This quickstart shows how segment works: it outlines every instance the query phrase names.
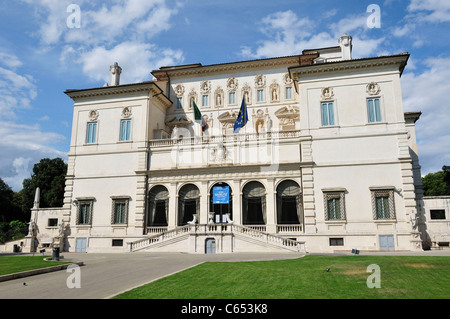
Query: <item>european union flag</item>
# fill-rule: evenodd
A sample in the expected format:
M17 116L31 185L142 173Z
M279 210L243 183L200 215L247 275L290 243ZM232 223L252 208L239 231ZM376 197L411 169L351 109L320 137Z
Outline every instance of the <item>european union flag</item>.
M245 101L245 96L242 101L241 107L237 118L234 125L234 133L238 133L240 129L241 128L245 126L248 121L248 117L247 108Z

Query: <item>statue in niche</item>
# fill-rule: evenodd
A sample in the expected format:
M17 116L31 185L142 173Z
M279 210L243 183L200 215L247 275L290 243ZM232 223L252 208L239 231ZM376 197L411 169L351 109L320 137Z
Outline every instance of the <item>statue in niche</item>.
M216 99L216 104L217 106L221 106L222 104L222 98L221 94L217 94Z
M273 101L277 101L278 99L277 89L275 88L273 88L272 91L272 99Z
M267 121L267 132L271 132L273 123L270 117L269 117Z
M247 91L244 92L244 93L246 104L250 104L249 96L249 92Z

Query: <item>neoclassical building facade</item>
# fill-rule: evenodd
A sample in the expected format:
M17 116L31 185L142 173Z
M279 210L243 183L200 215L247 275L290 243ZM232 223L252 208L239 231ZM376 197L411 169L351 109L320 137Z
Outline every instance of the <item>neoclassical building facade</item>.
M420 172L414 125L421 112L404 113L400 79L409 57L408 53L352 60L352 38L344 34L336 47L306 50L299 55L211 65L194 64L162 67L152 72L153 81L121 85L119 79L122 71L117 63L111 67L111 82L103 87L86 89L72 89L65 92L74 102L73 120L64 207L57 209L34 208L29 238L33 248L60 245L64 251L177 251L193 253L208 253L287 250L313 252L327 252L351 250L422 250L421 228L424 224ZM238 132L234 131L235 122L244 103L249 120ZM201 114L200 121L196 115L196 108Z

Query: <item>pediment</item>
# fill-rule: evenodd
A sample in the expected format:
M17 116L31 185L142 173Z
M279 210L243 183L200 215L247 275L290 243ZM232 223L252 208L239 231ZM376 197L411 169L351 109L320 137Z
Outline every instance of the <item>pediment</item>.
M234 112L226 112L219 115L218 119L221 123L226 122L235 122L237 118L238 113Z
M299 111L299 107L295 106L286 106L276 111L275 114L278 118L294 118L299 119L300 114Z
M179 126L179 127L188 126L193 123L191 122L193 121L189 120L186 116L174 116L169 118L165 121L165 124L170 127Z

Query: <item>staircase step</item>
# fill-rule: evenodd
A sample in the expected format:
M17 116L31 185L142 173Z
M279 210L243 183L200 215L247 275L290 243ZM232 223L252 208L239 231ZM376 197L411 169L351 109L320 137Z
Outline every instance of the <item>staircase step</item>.
M181 226L171 230L167 231L130 243L130 251L149 250L176 243L180 241L185 240L192 235L204 235L227 234L249 240L256 244L264 246L298 252L306 252L305 243L289 239L250 228L245 226L233 224L198 224L192 225Z

